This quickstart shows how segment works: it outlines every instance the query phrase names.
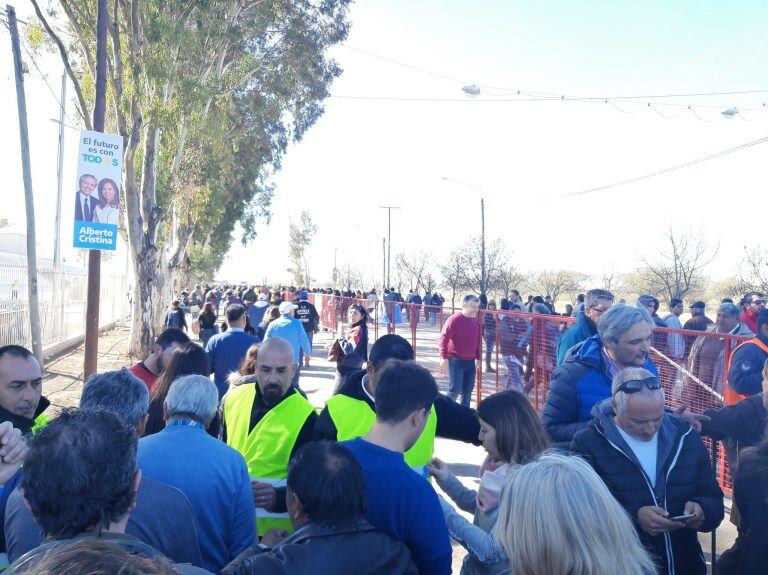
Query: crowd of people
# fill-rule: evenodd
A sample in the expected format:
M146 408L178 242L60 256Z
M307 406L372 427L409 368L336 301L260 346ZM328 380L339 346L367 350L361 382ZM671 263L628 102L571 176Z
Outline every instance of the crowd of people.
M531 320L521 313L555 314L552 302L538 296L525 303L516 291L496 303L470 294L441 327L438 351L449 376L449 391L441 395L433 374L419 363L408 340L391 332L370 343L368 293L347 305L345 328L333 335L326 355L338 366L334 393L321 409L315 409L301 388L299 374L310 358L320 318L305 289L196 288L172 303L163 329L142 361L124 369L95 374L85 382L78 408L64 409L54 417L43 393L41 367L30 352L17 344L0 348L0 546L13 573L60 575L72 573L174 573L238 575L323 573L346 574L451 574L454 541L466 549L462 574L585 575L634 574L703 575L707 568L697 534L715 530L724 518L724 497L701 436L724 442L734 477L733 520L738 522L739 540L718 562L718 573L763 574L767 558L768 447L765 432L768 380L768 314L762 294L748 294L742 308L723 301L714 322L697 319L707 334L685 341L686 334L657 328L678 325L683 302L670 301L670 316L660 320L657 299L643 295L634 307L616 302L608 290L592 290L572 305L577 320L555 335L559 345L546 401L539 415L526 395L525 372L542 367L525 346L510 343L502 334L530 338ZM667 396L692 377L711 383L717 369L739 401L699 413L667 410ZM475 491L460 481L449 464L435 457L436 437L481 446L485 452ZM506 389L472 404L475 375L490 341L499 345L508 374ZM699 362L666 387L651 356L651 349ZM412 316L425 299L399 302L388 289L381 302L392 318L400 308ZM749 335L736 349L715 349L709 340L725 333Z

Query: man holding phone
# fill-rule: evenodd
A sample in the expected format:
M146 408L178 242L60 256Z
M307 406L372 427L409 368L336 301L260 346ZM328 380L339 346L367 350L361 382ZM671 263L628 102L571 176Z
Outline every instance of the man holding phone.
M707 451L699 435L683 420L665 410L664 390L658 377L643 368L632 367L620 371L612 380L612 398L595 406L595 417L588 427L575 435L570 450L587 459L631 517L646 548L652 552L659 567L659 574L702 575L707 572L696 532L708 532L718 527L724 516L723 495L711 466Z

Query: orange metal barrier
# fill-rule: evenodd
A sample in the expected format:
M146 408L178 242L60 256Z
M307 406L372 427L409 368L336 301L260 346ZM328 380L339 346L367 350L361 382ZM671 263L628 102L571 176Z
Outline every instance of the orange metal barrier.
M481 311L478 318L483 330L482 357L478 364L475 392L476 401L489 394L515 387L526 393L537 411L543 406L553 371L556 367L558 342L562 334L575 320L569 317L501 311ZM651 357L657 367L665 389L668 408L676 409L686 406L693 412L700 413L707 409L721 407L725 404L724 393L727 383L726 363L731 351L746 338L725 334L656 328L653 336ZM337 332L346 319L349 306L356 303L369 310L369 340L372 344L380 335L396 333L410 340L420 364L431 370L443 392L448 390L448 376L440 368L438 338L446 319L460 309L395 302L376 302L312 293L311 298L320 313L320 327ZM732 485L725 454L731 447L717 450L716 468L722 488L729 492ZM486 356L491 368L490 373L486 368ZM705 438L708 447L712 448L711 441Z

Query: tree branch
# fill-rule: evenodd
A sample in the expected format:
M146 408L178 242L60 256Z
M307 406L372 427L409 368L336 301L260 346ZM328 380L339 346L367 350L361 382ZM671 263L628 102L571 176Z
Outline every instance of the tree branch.
M31 0L38 18L42 23L48 34L58 47L65 69L74 87L78 100L79 106L78 110L86 128L92 131L92 126L90 114L87 104L84 97L80 83L73 71L66 49L62 41L49 24L42 12L37 1L38 0Z

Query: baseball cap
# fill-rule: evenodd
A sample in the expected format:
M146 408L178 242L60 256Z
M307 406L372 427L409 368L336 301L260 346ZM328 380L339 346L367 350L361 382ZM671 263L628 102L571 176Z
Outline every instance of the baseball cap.
M301 300L305 300L308 299L308 295L306 291L300 291L299 294L299 296Z
M290 302L284 302L279 305L279 311L281 315L286 315L291 313L295 310L297 306Z
M697 301L688 306L691 308L698 308L705 309L706 305L705 302L701 301Z

